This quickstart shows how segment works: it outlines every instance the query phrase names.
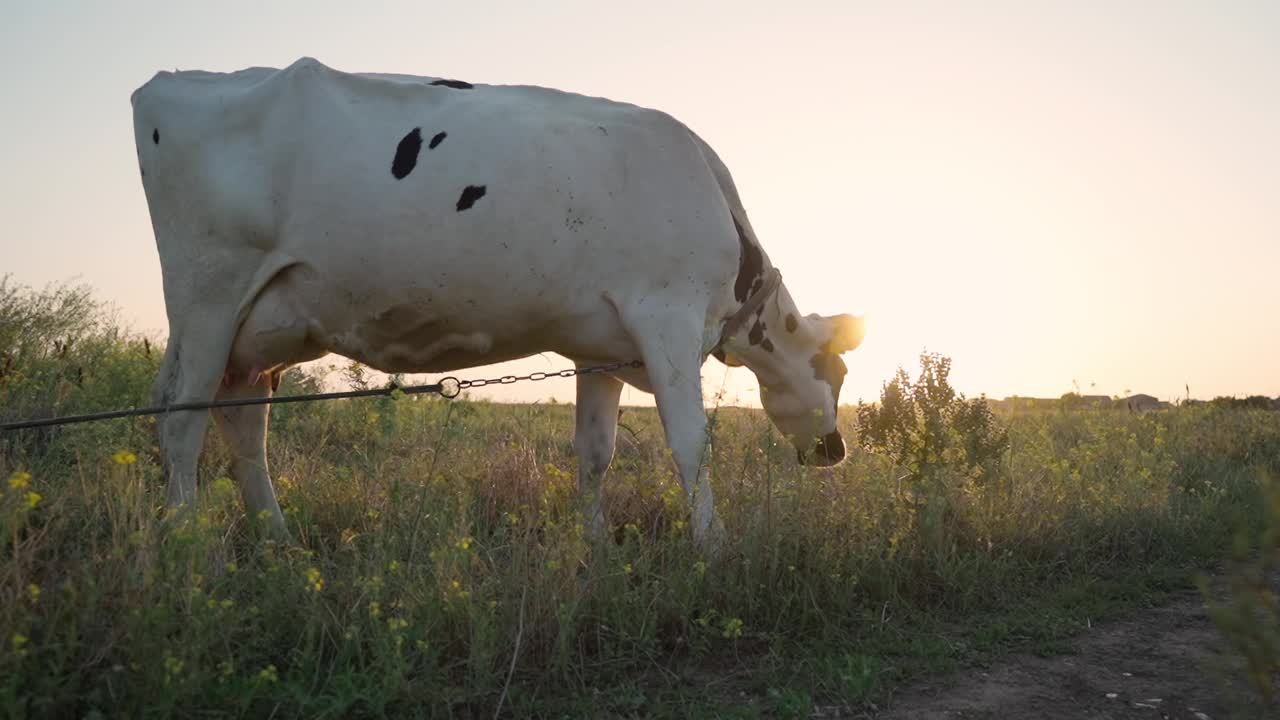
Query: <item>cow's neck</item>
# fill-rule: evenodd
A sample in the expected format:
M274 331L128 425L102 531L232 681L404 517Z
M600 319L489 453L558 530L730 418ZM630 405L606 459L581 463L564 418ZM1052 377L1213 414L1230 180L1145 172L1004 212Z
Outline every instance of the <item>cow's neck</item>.
M783 383L788 373L788 352L795 343L795 334L801 330L800 325L802 318L784 284L779 284L776 289L725 344L725 353L730 364L743 364L754 373L761 384L768 386L777 386Z

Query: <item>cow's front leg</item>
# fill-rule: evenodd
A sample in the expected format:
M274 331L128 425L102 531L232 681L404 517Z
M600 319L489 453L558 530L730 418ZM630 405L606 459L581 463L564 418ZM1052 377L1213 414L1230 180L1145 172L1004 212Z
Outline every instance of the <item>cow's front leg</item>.
M623 383L614 377L601 374L577 375L576 426L574 445L579 461L578 485L580 500L583 504L586 527L590 537L597 540L603 537L606 527L603 509L604 479L612 459L615 448L619 401Z
M645 318L630 322L632 337L640 348L650 384L653 390L669 447L683 486L692 508L692 530L695 543L712 552L717 551L724 529L716 515L708 468L703 463L709 455L708 422L703 404L700 372L703 359L701 354L702 328L699 313L681 313L671 316Z

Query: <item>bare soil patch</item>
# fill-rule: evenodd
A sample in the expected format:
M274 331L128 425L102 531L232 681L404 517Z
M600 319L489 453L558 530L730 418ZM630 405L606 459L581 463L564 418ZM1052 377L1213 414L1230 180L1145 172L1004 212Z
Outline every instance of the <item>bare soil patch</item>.
M1143 611L1126 619L1097 624L1071 642L1072 653L1051 657L1021 654L1005 658L987 668L971 669L909 685L895 695L890 705L872 716L881 720L975 720L989 718L1047 718L1219 720L1229 718L1280 717L1280 709L1261 707L1254 691L1244 683L1238 664L1210 619L1203 598L1195 592L1182 593L1168 606Z

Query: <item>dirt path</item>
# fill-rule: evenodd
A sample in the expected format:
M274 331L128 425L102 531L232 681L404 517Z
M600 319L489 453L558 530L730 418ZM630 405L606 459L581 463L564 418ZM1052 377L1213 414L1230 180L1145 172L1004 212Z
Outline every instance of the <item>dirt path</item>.
M1249 687L1225 681L1226 669L1233 664L1199 594L1187 593L1168 606L1139 613L1129 619L1094 626L1092 630L1072 642L1073 654L1044 658L1024 654L1006 658L986 669L971 669L904 688L883 712L872 716L880 720L971 720L991 718L1100 719L1121 718L1211 720L1267 717L1267 711L1253 706L1254 698Z

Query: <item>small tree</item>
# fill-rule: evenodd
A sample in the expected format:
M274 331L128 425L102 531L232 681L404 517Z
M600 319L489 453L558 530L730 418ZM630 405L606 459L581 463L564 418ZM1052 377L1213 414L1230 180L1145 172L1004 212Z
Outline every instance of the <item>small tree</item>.
M939 573L956 551L956 541L965 534L954 511L955 490L967 483L979 481L995 471L1008 445L1007 430L999 424L983 398L967 400L949 384L950 358L924 352L920 357L921 373L914 383L900 367L892 380L884 386L879 405L859 405L857 409L861 447L887 456L907 471L898 484L899 499L906 501L900 508L910 514L903 520L919 534L920 543L913 546L913 555L922 572ZM901 482L908 481L904 494Z
M914 383L900 367L892 380L885 385L878 405L858 405L860 445L870 451L886 455L906 470L913 481L941 480L943 475L977 480L995 470L1009 444L1007 430L999 424L984 398L966 399L949 384L950 359L937 354L922 353L920 357L921 373Z

